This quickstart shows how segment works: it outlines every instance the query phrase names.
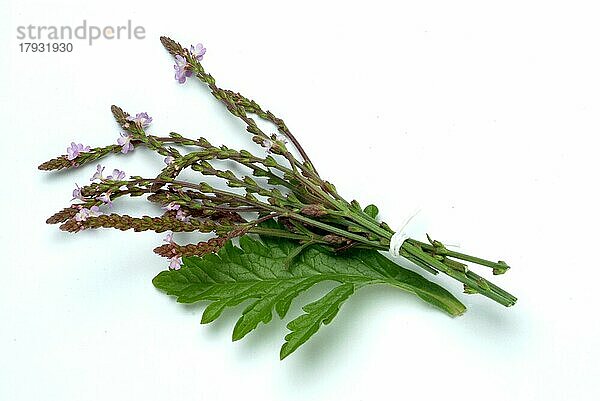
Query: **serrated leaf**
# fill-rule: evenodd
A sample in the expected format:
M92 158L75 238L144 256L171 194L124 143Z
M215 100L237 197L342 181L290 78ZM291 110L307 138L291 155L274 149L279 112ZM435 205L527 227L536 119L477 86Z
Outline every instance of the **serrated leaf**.
M274 310L280 318L285 317L293 300L300 294L320 282L331 281L341 283L331 293L304 308L307 317L301 318L314 321L308 330L292 329L282 354L288 355L317 331L321 323L330 321L345 298L340 295L368 284L387 284L412 292L422 299L454 316L464 313L465 306L447 291L414 272L400 267L376 251L359 249L336 255L319 246L308 247L287 266L290 254L297 249L298 244L292 241L266 237L260 238L245 235L239 239L239 247L229 242L216 254L209 254L202 257L188 257L183 259L182 269L161 272L153 280L154 285L168 294L176 296L178 302L187 303L210 301L202 317L202 324L216 320L226 308L251 300L234 327L232 340L239 340L263 323L268 323L272 318ZM290 328L297 327L300 321L296 318Z
M280 359L284 359L317 332L321 324L329 324L337 314L342 303L354 293L355 287L353 284L344 284L335 288L318 300L303 307L303 309L306 313L298 317L289 323L286 327L292 331L284 337L286 341L281 348L280 353Z

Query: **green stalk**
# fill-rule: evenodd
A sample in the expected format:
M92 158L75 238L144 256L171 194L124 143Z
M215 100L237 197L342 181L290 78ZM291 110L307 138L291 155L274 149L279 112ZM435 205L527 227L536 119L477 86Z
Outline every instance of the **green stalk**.
M504 291L498 291L498 288L474 273L466 274L450 268L430 255L424 252L406 240L402 246L402 250L425 263L474 289L479 293L487 297L496 301L505 306L512 306L516 302L516 298Z
M435 254L451 257L484 266L489 267L496 269L508 269L509 267L503 261L495 262L477 257L449 250L445 248L441 248L435 247L433 245L414 240L410 240L416 243L423 248L431 251L437 253Z

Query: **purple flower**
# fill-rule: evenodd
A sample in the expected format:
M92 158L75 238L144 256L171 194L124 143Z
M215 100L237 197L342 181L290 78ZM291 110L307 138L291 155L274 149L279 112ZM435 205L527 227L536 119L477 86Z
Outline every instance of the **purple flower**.
M165 242L170 243L168 244L172 244L174 243L173 238L173 233L168 233L164 239L162 240Z
M185 58L179 55L175 56L175 63L174 67L175 71L175 79L181 84L185 83L187 77L189 77L192 75L192 71L187 68L187 62Z
M169 211L179 210L180 209L180 205L173 202L172 202L167 205L162 207L162 209Z
M122 146L122 148L121 152L124 154L134 150L134 147L132 143L131 145L131 135L128 133L120 133L121 137L117 140L118 145Z
M169 264L169 269L172 270L178 270L181 268L182 262L180 257L176 256L174 257L169 259L170 263Z
M77 185L79 184L75 184L76 186L72 193L73 198L70 200L72 201L77 199L80 200L84 201L85 200L83 197L82 192L82 188Z
M203 57L206 52L206 48L200 43L199 42L196 46L192 45L191 44L190 51L191 55L198 61L202 61Z
M153 119L145 112L141 112L143 113L137 113L135 117L129 116L128 115L127 120L135 123L143 128L147 128L151 123Z
M187 216L185 211L181 209L178 209L176 215L176 219L181 221L184 222L189 222L190 218L191 217ZM178 204L177 206L179 206Z
M75 220L79 222L84 221L88 218L91 217L97 217L103 214L100 211L98 206L92 206L90 209L86 208L82 208L75 216Z
M112 192L108 191L107 192L98 197L97 200L99 200L110 207L112 207L113 203L110 198L111 193Z
M112 175L107 176L107 179L111 180L120 181L124 179L126 175L124 171L121 171L117 169L114 169L112 173Z
M85 148L83 144L76 144L75 142L71 142L71 146L67 148L67 159L69 160L73 160L79 156L81 152L87 152L91 151L89 146L85 146Z
M164 163L168 165L172 164L175 159L173 156L168 156L164 159Z
M97 170L94 174L90 179L90 181L93 181L97 179L102 180L103 180L103 175L102 175L105 168L105 167L98 164L97 166Z

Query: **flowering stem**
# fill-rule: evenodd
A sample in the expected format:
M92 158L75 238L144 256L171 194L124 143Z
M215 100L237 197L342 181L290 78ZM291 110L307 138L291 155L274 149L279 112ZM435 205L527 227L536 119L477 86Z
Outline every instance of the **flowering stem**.
M221 102L233 116L243 121L254 142L267 150L266 157L260 157L248 151L214 146L205 138L191 139L174 132L166 136L149 135L145 130L153 119L145 113L130 115L117 106L112 106L111 111L124 132L116 145L94 148L74 143L67 149L67 154L41 164L39 169L52 170L80 166L112 153L128 153L137 146L143 146L165 157L165 165L155 178L132 177L124 181L122 171L116 179L102 178L102 166L92 178L100 181L75 189L73 197L84 202L64 209L48 219L48 223L63 223L60 228L69 231L79 231L86 228L110 227L121 229L215 233L217 238L204 242L182 246L175 244L170 236L158 253L171 259L172 268L178 268L177 257L196 253L215 252L230 239L249 233L295 240L300 244L291 254L295 257L311 244L320 244L336 252L343 252L355 247L387 251L394 233L386 223L378 221L376 209L362 209L356 201L348 202L331 183L322 179L297 139L282 120L253 101L235 92L220 88L212 75L206 72L200 62L204 53L202 46L185 49L169 38L161 37L161 42L176 59L176 79L181 83L193 75L206 84L215 98ZM442 272L464 284L466 292L480 293L506 306L514 304L516 298L468 269L461 261L478 264L492 268L494 274L503 274L509 267L504 261L495 262L449 250L441 243L430 239L428 244L410 238L400 245L400 254L431 274ZM166 211L161 217L134 217L114 214L102 215L97 207L126 195L139 196L149 193L148 200L161 204ZM188 168L206 177L217 177L230 188L238 188L246 192L215 188L205 182L192 182L177 177ZM251 172L246 175L216 168L215 161L231 161ZM251 116L273 123L280 135L266 134ZM285 146L290 141L300 160ZM266 222L272 219L277 219L276 229Z
M226 90L229 95L237 104L242 106L247 112L255 114L264 120L273 123L277 128L279 132L290 140L305 162L309 164L309 170L312 170L317 177L318 174L308 155L295 137L290 131L282 119L279 118L269 111L265 111L253 100L251 100L243 96L239 93L236 93Z

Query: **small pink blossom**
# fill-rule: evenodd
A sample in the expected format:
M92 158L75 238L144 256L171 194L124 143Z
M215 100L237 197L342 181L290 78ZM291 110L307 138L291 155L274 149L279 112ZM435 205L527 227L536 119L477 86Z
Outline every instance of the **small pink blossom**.
M176 202L172 202L167 205L162 207L163 210L172 211L177 211L180 209L180 205L175 203Z
M97 200L99 200L110 207L112 207L113 203L111 199L110 200L111 192L112 191L107 191L107 192L98 197Z
M90 179L90 181L93 181L97 179L99 180L103 180L103 172L105 168L105 167L99 164L97 165L97 169L93 176Z
M203 57L206 52L206 48L200 43L199 42L196 46L192 45L190 47L190 54L198 61L202 61Z
M79 184L75 184L76 186L72 193L73 199L72 197L71 201L76 200L80 200L84 201L85 200L82 194L82 188L77 185Z
M175 58L175 63L174 67L175 71L175 79L181 84L185 83L187 78L192 75L192 71L188 67L186 59L180 55L176 55Z
M132 139L131 134L127 133L120 133L121 137L117 139L117 144L123 147L122 148L121 152L124 154L128 154L127 153L134 150L134 147L130 140Z
M162 240L165 242L170 243L168 244L173 244L174 242L173 237L173 233L168 233L164 239Z
M126 173L125 172L117 169L114 169L112 173L112 175L107 176L107 179L111 180L120 181L124 179L126 175Z
M275 147L276 143L276 142L280 142L284 144L288 144L286 138L282 135L277 135L276 134L275 139L267 139L263 140L262 145L266 148L267 152L271 152L274 145Z
M93 206L90 208L82 208L75 216L75 220L79 222L84 221L88 218L91 217L97 217L103 214L100 211L98 206Z
M187 215L185 211L181 209L178 209L176 215L176 219L181 221L184 222L188 222L190 221L190 217L188 216Z
M172 270L178 270L181 268L182 262L181 258L178 256L176 256L169 259L169 269Z
M75 142L71 142L71 146L67 148L67 159L69 160L73 160L79 156L81 152L87 152L91 151L89 146L85 146L82 144L76 144Z
M128 115L127 120L135 123L143 128L147 128L152 122L153 119L145 112L141 112L143 113L137 113L135 117L129 116Z
M175 158L172 156L168 156L164 159L164 163L168 165L172 164L174 162Z

